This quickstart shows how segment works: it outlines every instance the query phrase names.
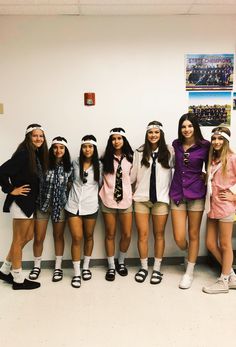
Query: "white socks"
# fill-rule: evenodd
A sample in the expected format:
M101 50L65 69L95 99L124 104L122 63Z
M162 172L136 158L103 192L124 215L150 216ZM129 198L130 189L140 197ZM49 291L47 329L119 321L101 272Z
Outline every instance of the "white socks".
M61 267L62 264L62 260L63 256L56 256L55 259L55 269L61 269L62 265Z
M1 272L7 275L9 274L11 269L12 263L6 260L5 260L0 269Z
M23 283L25 278L24 278L22 270L22 268L18 268L20 269L13 269L11 273L12 273L14 282L19 283Z
M91 256L84 256L83 265L83 270L88 270L89 269L90 259L91 261Z
M118 263L120 264L124 264L127 252L120 252L122 251L119 252Z
M147 270L148 270L148 258L144 258L146 259L140 259L141 264L141 268Z
M112 257L107 257L108 263L108 268L111 269L115 269L115 265L114 256L110 256Z
M192 263L188 261L187 263L186 274L187 274L192 277L193 276L194 266L195 268L195 263Z
M39 257L34 257L34 267L42 268L41 267L41 263L42 257L41 256Z
M160 272L161 265L162 259L158 258L154 258L154 263L153 270L156 271Z
M81 274L80 265L80 261L73 261L74 272L74 276L80 276Z

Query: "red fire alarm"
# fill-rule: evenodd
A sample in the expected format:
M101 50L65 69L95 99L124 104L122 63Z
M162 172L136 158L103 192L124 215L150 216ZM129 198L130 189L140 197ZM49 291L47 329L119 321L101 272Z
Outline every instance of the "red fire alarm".
M95 93L87 92L88 93L84 93L84 105L89 106L94 106L95 104Z

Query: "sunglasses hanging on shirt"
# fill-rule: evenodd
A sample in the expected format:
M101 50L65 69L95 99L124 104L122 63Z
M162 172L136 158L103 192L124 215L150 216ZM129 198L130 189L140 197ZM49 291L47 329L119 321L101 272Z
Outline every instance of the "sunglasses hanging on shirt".
M87 182L88 173L85 171L83 173L83 184L86 184Z
M190 153L188 152L184 152L183 155L183 161L185 166L187 166L189 162L189 157Z

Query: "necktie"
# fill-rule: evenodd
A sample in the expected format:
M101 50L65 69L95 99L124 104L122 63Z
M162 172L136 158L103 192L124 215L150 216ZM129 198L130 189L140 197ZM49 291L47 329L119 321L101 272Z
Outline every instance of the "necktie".
M150 181L149 196L149 200L153 203L157 202L156 185L156 161L158 154L159 153L155 152L153 153L152 154L152 161L151 172Z
M56 169L54 171L53 188L52 207L52 218L53 222L57 222L59 221L60 213L60 174L62 167L63 166L57 165Z
M121 163L123 159L123 157L121 157L120 161L119 159L115 157L114 159L117 161L118 161L118 165L116 173L115 187L114 192L114 198L117 203L118 203L123 199L123 195L122 178L122 172Z

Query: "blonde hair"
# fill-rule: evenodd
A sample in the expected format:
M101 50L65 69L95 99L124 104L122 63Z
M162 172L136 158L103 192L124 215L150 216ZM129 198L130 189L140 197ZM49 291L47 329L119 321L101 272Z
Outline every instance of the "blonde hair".
M218 159L222 164L222 172L224 176L226 176L227 162L227 158L229 154L233 153L229 146L229 141L223 137L223 144L222 148L220 152L218 152L214 150L212 145L210 146L208 162L208 175L210 172L210 168L212 161ZM226 127L220 126L221 127L217 127L212 130L212 136L213 136L215 132L223 132L230 136L231 134L230 130Z

